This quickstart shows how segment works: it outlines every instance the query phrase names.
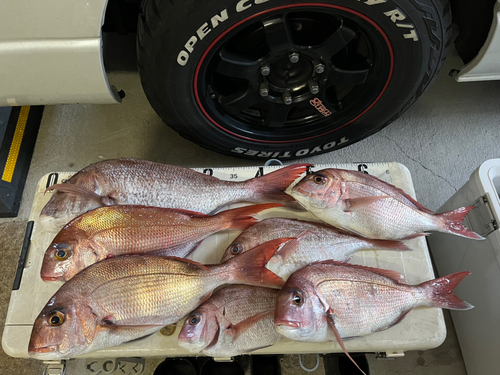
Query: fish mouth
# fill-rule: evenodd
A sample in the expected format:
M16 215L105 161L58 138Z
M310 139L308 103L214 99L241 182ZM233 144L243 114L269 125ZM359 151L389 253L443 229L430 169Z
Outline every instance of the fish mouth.
M285 329L296 329L300 328L300 323L298 322L286 320L276 320L275 323L275 325Z
M44 357L47 355L56 354L57 356L59 349L59 345L48 345L50 346L36 347L30 347L28 350L29 355L36 358L37 357Z

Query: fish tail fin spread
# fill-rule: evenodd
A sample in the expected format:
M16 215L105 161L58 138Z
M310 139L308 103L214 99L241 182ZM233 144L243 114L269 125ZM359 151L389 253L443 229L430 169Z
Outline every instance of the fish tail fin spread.
M222 217L225 221L230 229L243 230L259 221L255 218L253 216L265 210L270 209L276 207L284 207L280 204L274 203L269 203L267 204L263 204L247 206L224 211L221 212L216 215Z
M425 282L419 285L419 286L423 291L428 300L428 306L457 310L467 310L475 307L467 302L461 300L452 293L452 292L461 281L467 276L472 273L468 271L463 271Z
M466 207L462 207L452 211L439 214L436 215L442 220L440 227L441 231L461 236L467 238L478 240L482 240L485 238L478 234L468 229L461 224L464 220L469 211L476 207L474 206L470 206Z
M255 201L261 202L264 201L275 201L285 203L290 203L295 202L294 198L286 193L285 192L288 187L299 177L304 173L306 173L308 167L313 164L294 164L289 166L281 168L265 175L252 179L248 181L254 194Z
M372 245L374 249L387 250L405 251L409 251L413 249L408 248L404 243L400 241L390 240L369 240L369 241Z
M279 288L284 285L284 280L269 270L265 267L267 263L281 245L293 238L281 238L275 240L269 241L235 257L231 258L223 263L223 267L231 267L233 270L231 279L229 283L261 286Z

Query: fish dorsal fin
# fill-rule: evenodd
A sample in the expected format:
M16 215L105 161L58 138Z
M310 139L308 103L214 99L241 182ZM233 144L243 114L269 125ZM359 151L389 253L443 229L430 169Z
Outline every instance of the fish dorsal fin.
M333 311L330 307L326 313L327 317L327 320L330 326L331 327L336 339L343 351L346 355L355 365L361 372L362 374L366 375L366 374L353 359L349 354L346 349L344 345L343 341L334 323L334 315Z
M362 177L367 180L364 184L369 185L373 187L373 180L378 184L384 184L403 196L412 204L417 208L427 213L434 214L433 211L425 207L401 189L392 184L386 182L374 176L367 174L361 173L354 171L347 171L349 172L353 172L359 175L363 175ZM363 183L358 181L357 183ZM377 186L374 187L378 188Z
M274 315L274 310L267 310L256 314L248 318L243 320L238 323L227 328L227 333L235 339L258 322L266 318Z
M310 265L330 264L347 267L360 269L369 271L388 278L397 283L407 285L407 281L403 275L396 271L377 268L360 265L353 264L332 260L324 260L326 261L315 262Z
M401 189L391 184L387 183L390 187L394 189L399 193L401 194L413 204L418 208L423 211L427 213L433 214L435 213L431 210L425 207L420 203L413 198L408 194Z
M346 199L344 201L345 205L344 206L344 211L347 212L354 210L358 208L361 208L371 204L379 201L380 200L390 198L389 196L369 196L367 197L362 197L358 198Z
M210 271L210 268L200 263L190 259L177 257L169 256L164 258L167 258L179 261L190 264L199 268L206 271Z

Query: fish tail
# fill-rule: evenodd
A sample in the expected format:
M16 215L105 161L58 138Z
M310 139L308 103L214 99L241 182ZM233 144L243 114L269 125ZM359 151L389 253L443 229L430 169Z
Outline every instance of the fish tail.
M253 216L265 210L270 209L276 207L282 207L282 204L272 203L266 203L268 204L263 204L247 206L224 211L221 212L214 216L222 217L227 224L229 228L237 230L243 230L259 221L255 218Z
M476 207L474 206L470 206L466 207L462 207L452 211L439 214L435 215L441 219L440 231L449 233L476 240L482 240L485 238L478 234L468 229L461 224L464 220L469 211Z
M307 171L307 168L313 164L303 164L294 164L277 170L262 176L252 179L247 182L252 186L250 187L254 194L255 201L261 202L264 201L274 201L284 203L290 203L295 202L294 198L284 192L294 181Z
M281 245L293 238L281 238L275 240L269 241L235 257L231 258L223 263L222 267L231 267L233 271L228 282L234 284L241 284L279 288L284 285L284 280L269 270L265 267L267 263Z
M452 293L452 292L465 277L472 273L468 271L463 271L425 282L419 285L428 300L428 306L457 310L467 310L475 307L467 302L461 300Z

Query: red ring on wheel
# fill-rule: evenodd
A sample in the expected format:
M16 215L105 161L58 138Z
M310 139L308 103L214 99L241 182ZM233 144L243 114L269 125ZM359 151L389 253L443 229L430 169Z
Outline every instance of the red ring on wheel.
M211 43L203 54L196 68L194 80L194 95L199 107L205 116L216 126L225 132L242 139L262 143L271 143L273 144L299 142L321 137L338 130L352 123L361 117L373 107L383 94L387 88L392 76L394 64L394 56L392 46L387 36L381 28L372 20L363 14L348 8L341 6L319 3L303 3L297 4L282 6L266 10L255 14L247 18L242 20L230 27L220 35ZM217 42L233 29L246 22L251 19L273 11L295 7L303 7L305 6L312 6L334 8L353 14L365 20L378 30L386 42L389 50L390 58L390 69L388 78L382 90L375 100L360 114L343 125L319 135L309 137L295 140L285 141L272 141L260 140L246 137L230 131L223 127L213 120L202 105L199 97L197 85L199 73L202 64L207 55Z

